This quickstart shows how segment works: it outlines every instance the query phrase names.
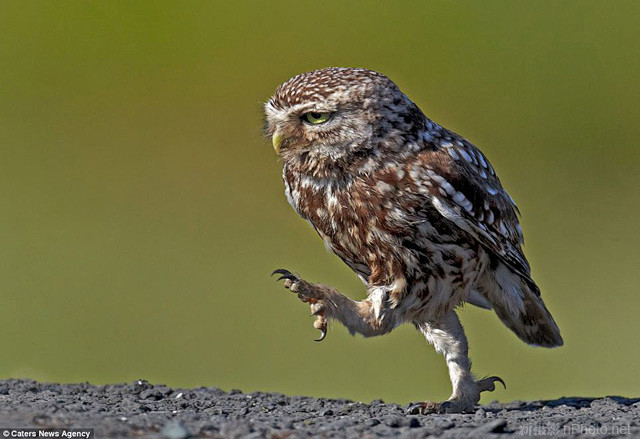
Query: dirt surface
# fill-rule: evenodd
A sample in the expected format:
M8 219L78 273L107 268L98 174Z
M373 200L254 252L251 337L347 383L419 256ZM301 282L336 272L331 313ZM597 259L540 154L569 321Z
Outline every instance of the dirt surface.
M243 393L239 390L223 391L217 388L175 389L142 381L125 384L98 386L87 384L53 384L24 380L1 380L0 385L0 437L12 437L2 430L23 427L47 428L52 427L94 428L94 437L140 437L182 439L193 437L214 438L385 437L400 437L417 438L436 436L441 438L520 437L640 437L640 398L609 397L596 399L575 397L546 401L513 402L505 404L493 403L478 407L473 414L445 415L406 415L406 407L375 401L364 403L347 400L324 399L268 393Z

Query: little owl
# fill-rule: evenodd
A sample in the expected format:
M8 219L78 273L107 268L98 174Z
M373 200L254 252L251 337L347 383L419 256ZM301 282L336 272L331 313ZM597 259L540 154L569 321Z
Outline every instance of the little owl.
M445 403L419 403L409 408L411 412L467 412L473 410L483 391L493 391L499 376L476 379L472 373L466 337L455 310L464 303L495 311L501 321L526 343L550 348L564 344L560 332L530 275L530 267L521 247L524 241L515 206L484 154L467 140L428 119L416 105L388 78L372 70L351 68L328 68L297 75L279 86L265 106L266 132L282 162L286 198L299 215L309 222L327 246L351 268L364 283L369 297L357 302L328 286L309 283L285 269L276 270L285 286L310 306L323 340L329 318L343 323L352 334L359 333L366 337L386 334L405 322L412 323L445 358L454 391Z

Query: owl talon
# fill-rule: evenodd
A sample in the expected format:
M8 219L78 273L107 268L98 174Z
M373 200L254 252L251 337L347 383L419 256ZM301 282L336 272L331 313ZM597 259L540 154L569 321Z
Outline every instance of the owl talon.
M321 334L319 339L315 339L316 342L320 342L324 340L327 334L327 321L324 317L323 315L318 315L318 317L314 323L315 328L320 330Z
M271 274L272 277L276 274L281 274L281 276L275 280L279 281L284 279L287 280L296 281L299 279L289 271L285 269L276 269L278 270L274 270Z
M314 341L319 342L323 341L325 338L327 334L326 328L325 330L321 330L321 334L319 339L315 339Z
M480 380L476 381L480 392L487 391L491 392L495 390L495 382L501 383L506 390L506 385L504 381L500 377L496 376L490 376L492 377L487 377Z
M325 340L327 333L327 320L325 316L325 305L323 301L324 297L322 289L299 278L286 269L278 269L273 271L272 276L278 274L280 275L277 281L284 280L284 287L297 295L298 299L304 303L309 303L312 316L317 316L313 326L321 332L320 337L314 341L319 342Z
M410 404L405 411L408 414L417 414L424 415L435 414L468 413L473 412L475 405L466 401L452 400L448 400L439 403L437 402L430 401L414 403Z
M464 396L453 397L449 400L438 403L429 401L425 402L411 403L406 410L406 414L412 414L453 413L469 413L474 411L476 405L480 399L480 393L487 391L491 392L495 390L495 383L500 382L506 389L506 385L500 377L495 376L491 376L472 382L472 389Z
M420 402L414 403L409 404L405 411L409 415L414 415L418 414L423 415L435 413L438 413L441 404L435 402L429 401L424 402Z

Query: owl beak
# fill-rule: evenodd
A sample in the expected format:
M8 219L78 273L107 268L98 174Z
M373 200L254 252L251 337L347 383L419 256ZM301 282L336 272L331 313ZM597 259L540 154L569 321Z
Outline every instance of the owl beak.
M272 144L274 149L276 153L279 153L284 139L284 136L280 132L276 130L273 135L272 138Z

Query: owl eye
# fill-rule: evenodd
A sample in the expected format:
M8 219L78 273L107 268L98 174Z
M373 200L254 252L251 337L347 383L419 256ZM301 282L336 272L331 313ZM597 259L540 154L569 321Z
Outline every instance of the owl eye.
M302 115L302 119L306 122L315 125L324 123L328 121L331 117L331 113L325 112L310 112Z

